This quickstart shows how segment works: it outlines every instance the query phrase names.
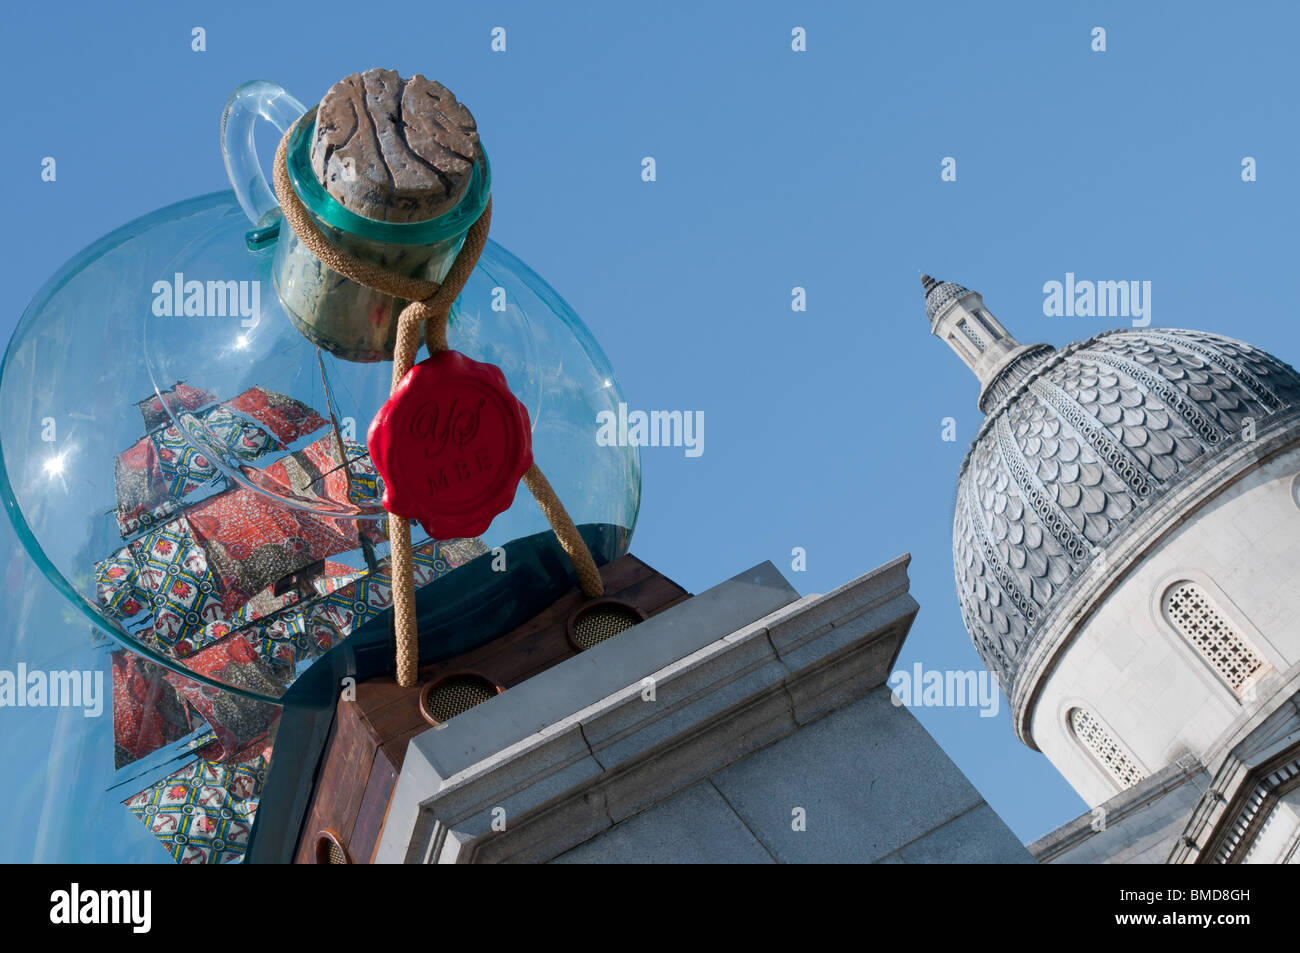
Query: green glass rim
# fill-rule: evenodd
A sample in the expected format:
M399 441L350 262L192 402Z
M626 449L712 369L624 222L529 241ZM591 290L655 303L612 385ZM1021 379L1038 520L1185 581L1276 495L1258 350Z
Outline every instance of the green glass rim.
M490 162L480 141L467 192L454 208L435 218L420 222L393 223L372 219L350 211L331 196L318 181L310 163L310 146L314 133L317 107L313 107L298 120L292 130L286 166L293 188L310 212L321 222L359 237L389 244L428 245L464 234L482 213L490 197L491 177Z

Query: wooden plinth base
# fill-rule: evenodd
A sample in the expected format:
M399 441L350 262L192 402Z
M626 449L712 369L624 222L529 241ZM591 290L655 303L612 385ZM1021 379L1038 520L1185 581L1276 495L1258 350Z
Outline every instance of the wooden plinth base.
M355 700L340 700L322 757L295 859L297 863L371 862L409 741L432 724L419 707L422 688L453 676L473 675L502 691L578 653L582 639L575 636L575 623L589 607L604 602L647 619L690 597L684 589L629 554L600 569L607 595L591 601L576 588L523 625L497 639L460 656L421 668L419 685L403 689L390 677L372 679L356 685ZM637 638L635 626L617 637Z

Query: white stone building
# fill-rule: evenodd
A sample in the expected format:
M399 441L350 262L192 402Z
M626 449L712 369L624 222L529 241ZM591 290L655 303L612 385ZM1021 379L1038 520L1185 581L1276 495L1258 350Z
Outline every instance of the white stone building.
M886 684L919 606L910 595L905 555L827 593L801 596L768 562L649 614L636 612L506 688L469 699L432 727L394 732L406 750L374 812L364 810L370 792L318 800L308 820L289 809L302 797L265 798L251 858L281 861L332 836L346 862L996 862L1298 863L1300 852L1300 373L1250 345L1212 334L1177 330L1118 330L1061 349L1017 343L973 291L924 277L930 327L977 374L985 419L958 476L953 554L961 612L980 656L1006 694L1019 739L1045 754L1091 807L1083 816L1025 848ZM538 651L543 629L613 611L641 582L614 598L562 601L566 623L550 608L501 642ZM306 745L279 777L312 778L316 752ZM331 712L318 725L295 732L325 739Z
M1022 844L885 684L919 606L910 595L904 555L826 594L800 596L770 563L760 564L532 677L411 740L374 857L375 862L440 863L543 862L580 863L1033 862Z
M1090 813L1029 846L1039 862L1300 862L1300 374L1280 360L1244 343L1210 333L1151 329L1111 331L1061 349L1016 342L973 290L927 277L923 278L931 332L947 342L978 377L985 420L960 471L954 523L954 566L963 617L980 656L1006 691L1019 739L1044 753L1091 807Z

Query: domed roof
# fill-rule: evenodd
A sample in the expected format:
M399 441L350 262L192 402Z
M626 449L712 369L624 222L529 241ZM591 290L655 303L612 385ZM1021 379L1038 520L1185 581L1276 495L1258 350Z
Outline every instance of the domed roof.
M1057 351L1045 346L1025 349L1024 356L1002 371L992 390L997 396L960 470L954 512L954 556L957 590L964 620L982 660L1011 697L1023 698L1027 655L1075 586L1105 567L1104 556L1142 516L1242 446L1243 427L1262 432L1274 423L1299 430L1300 377L1293 368L1259 349L1219 335L1192 331L1143 329L1108 332Z
M953 282L939 281L927 275L922 275L922 283L926 293L925 303L928 317L932 320L948 303L973 292L963 286Z

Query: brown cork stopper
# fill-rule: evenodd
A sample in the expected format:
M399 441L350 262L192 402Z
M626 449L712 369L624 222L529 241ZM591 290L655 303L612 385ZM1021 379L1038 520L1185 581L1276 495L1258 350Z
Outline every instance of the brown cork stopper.
M418 74L406 81L393 70L371 69L345 78L332 87L319 106L311 155L312 170L327 192L348 210L368 218L390 222L417 222L434 218L452 209L467 191L479 143L475 119L447 88Z

